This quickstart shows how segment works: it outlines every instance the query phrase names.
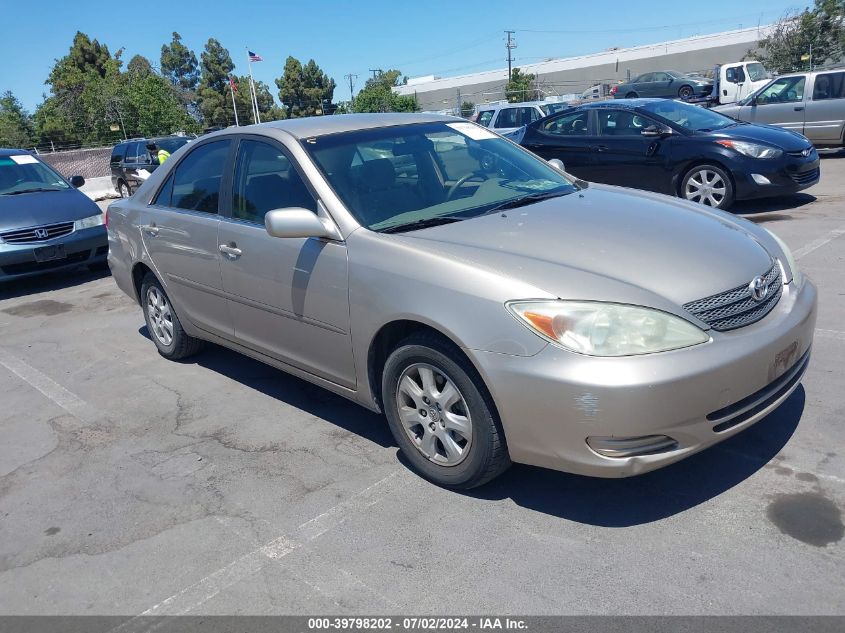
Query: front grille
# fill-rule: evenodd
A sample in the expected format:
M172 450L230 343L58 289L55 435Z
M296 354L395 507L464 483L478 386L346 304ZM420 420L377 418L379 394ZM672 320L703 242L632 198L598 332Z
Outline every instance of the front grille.
M0 271L8 275L13 275L24 274L49 270L77 263L85 262L89 257L91 251L87 250L81 252L73 253L64 258L42 262L33 261L21 263L5 265L0 267Z
M809 362L810 350L808 350L793 366L777 379L765 387L735 403L706 415L708 421L717 423L713 428L713 432L722 432L740 424L750 419L773 404L791 389L801 379Z
M42 242L67 235L73 231L74 222L64 222L60 223L33 227L0 233L0 238L7 243L13 244L34 243Z
M752 297L749 285L743 285L727 291L685 304L683 308L717 331L727 331L748 325L765 317L776 305L782 293L782 286L780 266L776 261L768 272L763 276L767 289L767 294L763 301L757 301Z
M820 169L818 168L803 172L790 172L790 176L798 185L803 185L811 183L819 179L820 173Z

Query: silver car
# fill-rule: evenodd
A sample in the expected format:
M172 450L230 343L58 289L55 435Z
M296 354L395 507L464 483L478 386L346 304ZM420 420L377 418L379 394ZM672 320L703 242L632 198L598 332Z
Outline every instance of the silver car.
M786 246L766 229L719 211L660 195L580 182L507 140L476 124L440 115L380 114L296 119L221 131L179 150L131 197L108 208L109 261L116 283L142 306L151 338L163 356L177 360L198 351L205 340L215 342L292 373L385 415L396 440L414 470L441 485L464 488L480 485L503 471L513 461L602 477L631 476L670 464L738 433L776 409L797 386L808 363L816 315L816 288L797 268Z
M777 125L804 135L816 146L835 147L845 145L845 70L798 73L777 77L757 91L737 104L713 108L725 115L747 122Z

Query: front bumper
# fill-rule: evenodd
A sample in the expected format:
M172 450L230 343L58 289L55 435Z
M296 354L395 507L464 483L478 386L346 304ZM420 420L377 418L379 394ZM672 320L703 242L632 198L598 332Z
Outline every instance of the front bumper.
M475 351L471 352L499 410L512 461L592 476L623 477L644 473L671 464L717 443L756 423L778 407L798 386L812 342L816 316L817 293L813 284L805 278L801 285L787 284L778 305L760 322L728 332L711 332L711 342L685 349L649 355L617 358L600 358L578 355L550 345L531 358ZM669 451L630 457L604 457L587 446L587 437L622 438L667 435L678 443Z
M786 155L776 159L744 159L740 168L731 169L735 182L737 199L751 199L795 193L817 184L820 178L820 160L814 148L806 158ZM769 184L760 184L755 178L764 178Z
M0 281L24 278L79 266L105 262L108 254L107 228L103 225L75 231L63 237L36 243L18 244L0 243ZM66 256L61 259L41 262L37 261L34 253L35 249L55 245L64 246Z

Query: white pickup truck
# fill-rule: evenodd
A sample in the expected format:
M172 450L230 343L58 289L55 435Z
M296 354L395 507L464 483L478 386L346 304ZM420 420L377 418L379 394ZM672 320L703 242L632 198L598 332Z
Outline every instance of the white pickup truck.
M734 103L744 98L753 92L767 84L771 77L760 61L748 60L746 61L736 62L718 65L715 70L714 94L710 96L709 100L713 105Z

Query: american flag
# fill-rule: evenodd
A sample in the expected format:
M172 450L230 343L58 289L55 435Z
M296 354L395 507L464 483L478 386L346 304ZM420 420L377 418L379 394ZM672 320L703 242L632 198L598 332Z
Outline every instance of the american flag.
M260 55L256 54L251 51L248 51L249 61L252 62L259 62L263 61L263 59Z

